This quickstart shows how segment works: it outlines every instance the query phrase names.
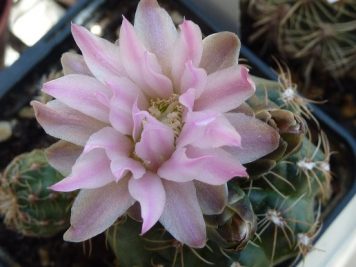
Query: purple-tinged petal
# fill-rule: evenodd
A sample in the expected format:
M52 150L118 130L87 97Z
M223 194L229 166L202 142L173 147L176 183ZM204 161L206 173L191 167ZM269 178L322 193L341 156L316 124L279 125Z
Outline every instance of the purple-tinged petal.
M141 135L141 139L137 144L136 142L135 151L136 155L142 159L147 167L151 170L156 170L158 166L170 156L174 150L174 133L172 129L145 112L146 118Z
M118 183L111 183L101 188L85 190L81 190L75 200L71 210L71 220L70 218L71 225L64 235L64 240L74 242L81 242L91 238L101 233L111 226L116 221L118 217L122 216L126 211L134 202L128 191L128 178L122 180Z
M72 171L70 175L59 182L49 187L53 190L57 191L66 192L73 191L79 189L89 189L101 187L109 183L114 181L115 179L110 169L110 161L107 156L103 149L95 149L87 153L84 153L80 156L72 167Z
M190 144L196 147L205 148L213 148L225 146L241 146L241 139L239 134L231 124L225 117L224 115L207 112L201 111L203 112L191 112L187 114L186 118L185 123L179 136L177 140L177 147L183 147Z
M104 149L107 155L111 159L117 155L124 156L128 156L132 152L133 148L133 144L128 137L116 131L111 127L105 127L97 132L90 136L84 148L84 153L87 153L93 149L100 148Z
M75 41L82 53L87 66L90 70L100 81L104 81L108 78L112 76L121 76L125 75L125 71L123 67L121 62L120 57L119 47L106 40L96 36L83 27L78 25L72 24L72 33Z
M207 85L201 96L195 101L194 109L198 111L207 109L219 112L226 112L238 107L240 105L247 99L255 93L255 87L253 81L250 79L247 68L240 66L233 66L210 74L207 79Z
M109 100L111 96L111 92L104 85L94 78L92 77L76 74L70 74L72 75L67 75L55 80L45 83L42 90L46 93L56 98L60 101L68 106L96 119L105 122L109 122Z
M156 0L143 0L139 2L136 12L134 26L134 27L137 34L147 49L156 55L166 75L170 73L171 63L170 61L172 53L172 48L177 37L177 31L173 22L169 14L159 6Z
M201 248L205 246L206 242L206 228L204 219L197 199L195 187L193 182L182 183L178 183L167 181L162 181L166 192L166 203L160 219L160 222L164 227L174 238L190 247L197 248Z
M241 147L237 148L226 147L225 150L230 153L239 160L242 164L252 162L268 154L273 151L278 147L279 143L279 135L277 131L265 123L255 118L246 115L241 113L226 113L226 117L239 133L241 137Z
M200 63L200 67L205 69L208 74L230 67L238 63L239 50L241 45L239 40L236 34L229 32L222 32L218 33L212 34L203 39L203 51L202 58Z
M200 62L203 48L202 43L202 34L199 26L189 20L185 20L180 26L180 33L175 45L174 52L172 59L172 77L175 85L178 89L180 87L180 83L183 75L186 63L190 61L192 62L193 66L198 66Z
M165 204L166 199L165 190L162 184L160 177L155 174L148 172L139 180L133 179L129 180L129 191L132 197L140 203L141 209L141 215L143 222L141 234L146 233L150 228L154 226L159 219L163 211Z
M33 106L37 120L44 129L46 133L57 138L79 145L84 146L90 135L106 126L105 124L92 118L85 115L62 104L58 100L54 100L47 103L46 105L36 101L32 101L31 104Z
M217 148L213 149L202 149L189 146L184 148L179 148L173 153L171 158L162 164L162 166L158 169L157 174L161 177L165 179L177 182L185 182L194 180L198 180L205 183L213 185L220 185L224 184L236 176L245 177L243 176L248 176L245 168L241 165L237 159L222 149Z
M150 97L168 97L172 94L173 90L171 81L167 77L162 74L161 68L154 54L148 52L136 35L133 26L124 18L121 26L119 44L120 42L120 51L123 64L130 78Z
M181 79L181 85L180 92L181 94L187 91L188 89L193 88L196 90L196 97L199 97L203 91L206 85L207 79L207 74L205 70L201 68L198 68L194 67L192 61L190 61L185 64L185 68Z
M61 59L61 63L63 68L63 72L65 75L74 74L81 74L89 76L93 76L86 64L84 60L82 55L74 54L76 53L67 52L62 55Z
M198 181L193 181L196 188L196 192L200 207L201 207L203 214L207 215L211 215L220 214L224 209L227 203L228 192L227 188L227 184L216 186L211 185L203 183Z
M133 125L132 136L135 142L136 142L139 140L143 127L143 121L145 118L146 117L145 112L141 112L143 111L138 108L137 102L135 102L132 109L132 115Z
M71 143L61 140L52 145L46 149L46 156L50 165L60 172L61 174L66 176L69 175L75 162L84 149L80 146L75 145Z

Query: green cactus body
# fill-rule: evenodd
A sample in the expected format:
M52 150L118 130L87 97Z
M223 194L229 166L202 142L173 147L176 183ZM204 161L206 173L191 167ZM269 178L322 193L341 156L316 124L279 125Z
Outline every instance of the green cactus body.
M323 134L318 134L318 141L315 146L310 140L311 136L305 119L314 119L307 106L308 101L299 96L287 73L282 73L278 82L254 77L257 92L242 109L244 113L255 116L278 130L281 136L280 145L275 151L264 157L246 165L250 180L233 179L228 183L229 193L228 203L221 214L212 216L205 216L209 241L204 249L191 249L174 240L158 223L149 233L139 237L141 224L135 221L140 219L138 215L133 216L134 220L128 216L122 219L107 232L107 238L118 259L120 266L236 266L262 267L274 266L286 260L305 255L313 248L312 241L319 229L320 203L330 197L330 180L329 159L330 153L327 141ZM128 214L140 214L136 212Z
M73 194L63 194L51 191L48 187L64 177L51 167L48 163L43 150L35 150L29 153L22 154L14 159L6 168L0 180L1 185L0 190L0 212L4 217L4 222L7 227L20 233L26 236L41 237L51 237L69 226L70 206L73 199Z
M279 52L289 58L301 60L304 62L303 67L305 77L309 78L312 70L325 72L335 77L341 77L348 74L352 77L351 71L356 67L355 62L356 48L356 6L355 1L338 1L335 3L328 3L328 1L276 0L271 1L259 0L249 1L249 13L255 21L256 32L249 38L253 41L258 38L262 38L268 42L277 45Z

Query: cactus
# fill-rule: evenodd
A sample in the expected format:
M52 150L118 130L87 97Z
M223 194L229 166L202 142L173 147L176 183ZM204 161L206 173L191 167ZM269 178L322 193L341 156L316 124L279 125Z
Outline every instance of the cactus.
M4 218L4 222L7 227L20 233L26 236L41 237L49 237L54 235L66 228L69 224L70 208L73 198L73 194L63 194L49 190L47 187L62 179L62 175L49 165L43 150L36 149L29 153L22 154L17 157L8 165L0 179L0 213Z
M205 216L209 241L204 249L194 249L184 246L175 240L159 225L145 235L140 237L139 217L134 209L106 232L109 243L116 255L120 266L165 266L169 264L173 266L248 266L259 267L274 266L286 260L305 255L313 249L312 242L319 230L320 203L326 201L330 195L330 168L329 163L330 153L326 136L322 133L318 134L316 145L313 145L305 118L311 121L315 120L307 106L308 101L297 94L296 87L290 80L288 72L280 73L280 79L276 82L254 77L257 89L255 94L242 109L243 113L252 114L279 130L281 137L279 148L267 156L246 165L250 178L244 181L236 180L229 181L229 201L221 215Z
M327 1L303 1L289 0L275 1L255 0L249 2L248 13L255 21L256 32L249 37L251 41L261 38L277 46L280 53L288 58L296 60L303 63L304 76L309 79L312 70L321 71L337 78L347 76L353 77L351 72L356 66L355 60L356 50L356 6L355 1L335 1L335 3L331 3Z

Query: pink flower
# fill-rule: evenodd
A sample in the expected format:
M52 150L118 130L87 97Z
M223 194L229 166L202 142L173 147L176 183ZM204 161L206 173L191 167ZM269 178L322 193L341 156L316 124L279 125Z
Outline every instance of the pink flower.
M273 129L260 121L241 113L232 112L254 93L254 86L245 67L238 65L239 41L235 34L226 32L211 35L203 39L199 26L185 19L178 32L167 12L159 7L156 0L141 0L138 6L133 27L124 17L118 43L114 44L95 36L81 26L72 25L72 34L83 56L70 53L63 54L62 61L65 76L47 83L43 87L44 92L56 98L45 105L38 102L32 102L37 119L47 133L62 140L48 149L48 157L51 164L67 177L50 188L57 191L70 191L81 189L72 207L71 226L64 235L65 240L77 242L91 238L107 229L137 201L141 205L142 235L159 221L176 239L192 247L204 247L206 240L206 230L203 214L219 214L225 206L227 195L227 182L234 177L247 177L243 164L252 161L272 151L277 147L279 136Z

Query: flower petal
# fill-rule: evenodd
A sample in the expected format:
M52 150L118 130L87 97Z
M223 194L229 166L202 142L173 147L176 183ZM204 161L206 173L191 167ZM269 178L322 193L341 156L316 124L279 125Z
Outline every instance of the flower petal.
M74 54L76 53L67 52L62 55L61 59L61 63L63 68L63 72L65 75L72 74L82 74L84 75L93 76L86 64L84 60L82 55Z
M129 182L129 191L131 195L135 200L139 201L141 208L141 215L143 222L141 234L146 233L150 228L154 226L159 219L163 211L165 204L166 199L165 190L162 184L160 177L152 173L146 173L140 180L132 179Z
M60 140L46 149L46 156L50 165L60 172L63 175L69 175L75 162L84 149L80 146L75 145L65 141Z
M57 191L66 192L73 191L79 189L88 189L101 187L109 183L114 181L115 179L110 169L110 162L104 150L102 149L94 149L87 153L83 153L77 160L73 166L72 171L70 175L59 182L49 187L53 190Z
M128 179L124 179L117 183L111 183L101 188L88 190L81 190L75 200L71 210L71 220L70 218L71 225L64 235L64 240L74 242L81 242L91 238L101 233L111 226L117 219L119 217L125 213L126 211L134 202L129 193L127 187Z
M31 104L33 106L37 120L44 129L46 133L60 139L62 139L75 144L83 146L89 138L91 134L99 130L105 126L105 124L68 107L64 105L57 100L54 100L47 103L46 105L36 101L32 101Z
M195 89L197 94L196 97L199 97L203 91L206 85L207 79L207 74L205 70L201 68L198 68L194 67L192 61L190 61L185 64L185 68L181 79L181 83L180 94L185 93L188 89L193 88Z
M226 206L227 202L228 192L227 188L227 184L216 186L214 186L197 181L194 182L196 188L196 192L200 207L201 207L203 214L207 215L211 215L220 214Z
M56 98L66 105L83 113L104 122L109 122L109 100L111 96L111 92L101 83L93 77L76 74L71 74L51 81L44 84L42 90L46 93Z
M198 25L189 20L185 20L180 26L180 30L181 30L174 49L173 48L174 53L172 59L172 77L174 84L176 88L180 88L180 84L184 71L186 62L192 61L193 66L199 66L202 54L203 49L202 42L202 34L200 29Z
M227 118L239 133L241 136L241 147L237 148L225 148L227 151L237 157L242 164L252 162L268 154L273 151L278 147L279 143L279 135L277 131L265 123L255 118L246 115L241 113L226 113Z
M124 177L129 170L133 175L133 177L137 179L143 176L145 170L141 163L129 157L133 150L133 145L130 139L126 136L116 131L110 127L106 127L95 133L91 136L87 142L84 149L84 153L87 153L93 150L93 149L100 148L104 149L106 154L111 161L110 166L112 173L115 177L117 181Z
M172 94L173 90L171 81L167 77L162 74L161 68L154 54L148 52L136 35L133 27L124 17L120 31L120 37L119 41L120 45L120 51L123 64L129 76L148 96L155 97L168 97Z
M147 167L151 170L156 170L161 163L170 157L170 156L174 150L174 134L172 129L166 125L162 123L150 115L145 111L146 119L147 120L144 124L143 129L141 136L141 140L136 144L135 148L135 152L145 163Z
M204 219L196 195L196 191L193 182L182 183L178 183L167 181L163 183L166 193L166 202L165 207L160 219L161 223L164 227L174 238L190 247L197 248L201 248L205 246L206 240L206 229Z
M207 85L201 96L195 101L194 109L198 111L207 109L219 112L227 112L239 106L248 98L254 94L255 88L254 84L250 78L249 79L248 69L242 66L238 65L215 72L209 75L207 79Z
M220 32L218 33L212 34L203 39L203 51L202 58L200 63L200 67L205 69L208 74L230 67L238 63L239 50L241 45L237 35L231 32Z
M87 66L90 70L100 81L104 81L108 78L112 76L122 76L126 73L121 63L120 56L119 47L106 40L96 36L83 27L78 25L72 24L72 33L75 41L82 53Z
M243 176L248 176L244 167L240 164L238 160L222 149L217 148L213 149L202 149L189 146L183 148L179 148L175 151L170 159L163 163L157 172L159 176L165 179L177 182L185 182L194 180L198 180L205 183L213 185L221 185L227 182L236 176L245 177Z
M105 127L100 130L92 135L91 135L86 144L84 148L84 153L87 153L94 149L99 148L103 148L110 159L114 157L118 154L120 155L127 156L132 152L133 148L130 139L126 136L116 131L111 127Z
M239 134L226 118L221 114L217 114L213 112L189 112L186 117L185 123L179 136L176 143L178 147L182 147L191 144L196 147L205 148L214 148L224 146L241 146L241 139Z
M177 37L177 31L173 22L169 14L159 6L156 0L141 0L138 5L135 16L134 27L137 34L147 49L156 55L166 75L169 74L171 64L170 60L173 47Z

